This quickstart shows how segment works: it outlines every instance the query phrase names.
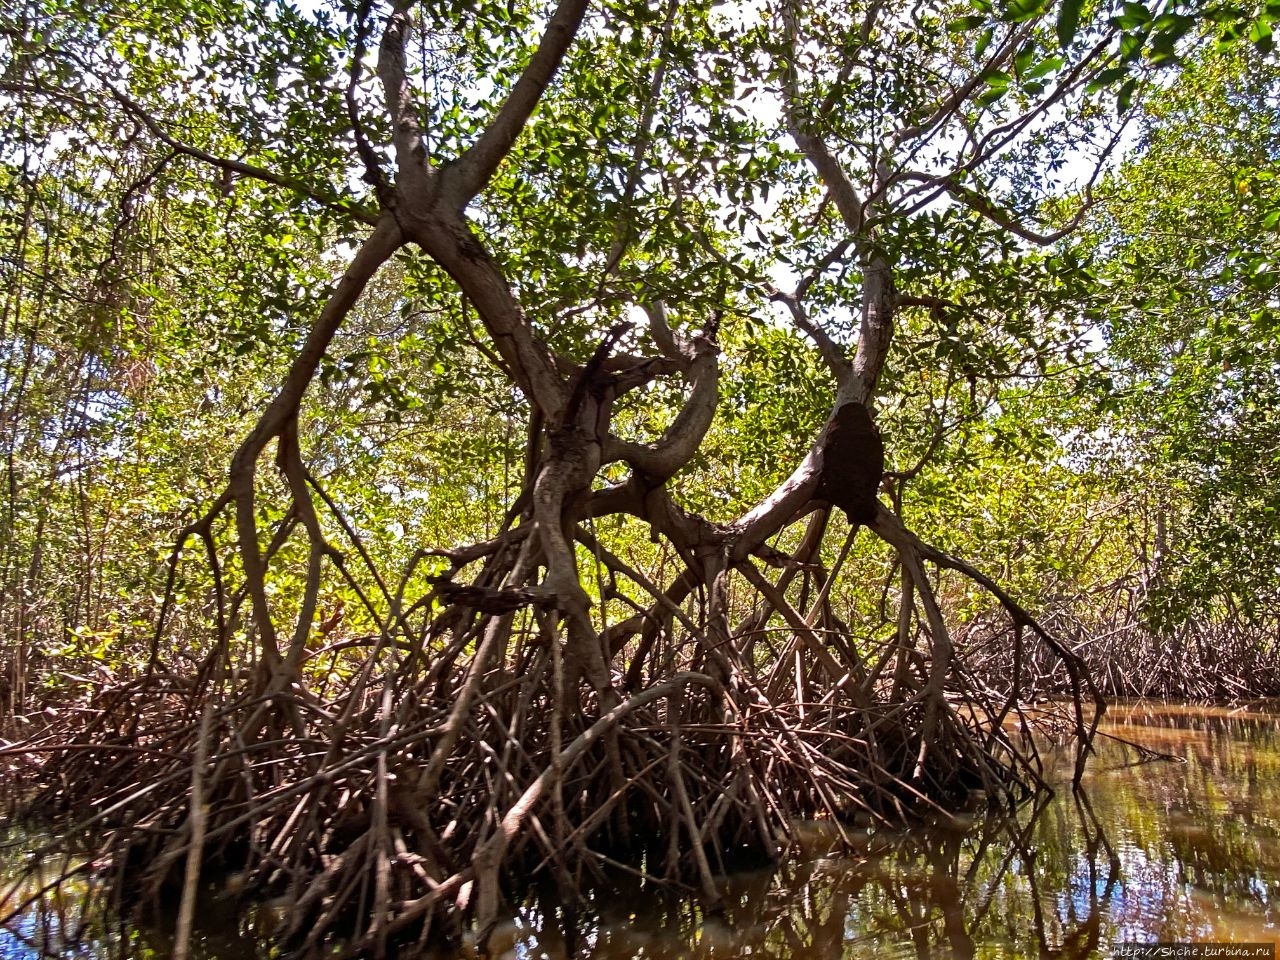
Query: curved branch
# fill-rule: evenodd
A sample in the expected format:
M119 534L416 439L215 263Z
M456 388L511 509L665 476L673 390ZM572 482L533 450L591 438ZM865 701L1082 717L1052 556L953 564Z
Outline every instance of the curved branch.
M875 166L866 203L860 198L841 163L822 138L808 128L802 115L804 101L800 94L796 65L800 46L797 1L789 0L782 8L783 27L789 55L783 64L784 109L789 131L829 193L858 250L864 273L861 322L857 346L848 380L850 398L870 408L876 384L885 361L892 336L893 310L893 276L886 257L869 242L868 217L872 205L881 201L890 179L888 158L881 157Z
M834 419L834 408L827 425L793 472L764 499L730 526L734 543L730 557L731 562L737 562L754 552L758 547L795 518L812 500L816 492L821 471L821 453L822 443L830 429Z
M358 154L365 167L364 181L375 187L380 200L388 195L389 185L377 153L370 142L360 115L356 97L357 89L362 78L369 34L372 0L361 0L353 16L355 21L355 46L352 56L347 85L344 92L348 121L351 125Z
M1046 232L1036 231L1020 223L1013 215L994 204L987 196L952 180L945 181L944 187L949 193L992 222L1021 238L1041 246L1047 246L1069 235L1079 227L1094 204L1093 189L1109 158L1119 143L1128 124L1127 119L1116 130L1109 142L1098 155L1090 178L1085 185L1080 205L1070 220L1060 228Z
M426 164L426 149L407 77L405 50L411 22L409 13L413 0L397 0L387 20L379 50L377 73L383 87L385 106L392 125L392 139L401 187L411 194L426 195L431 185L431 174Z
M897 516L882 506L870 526L877 535L901 551L906 550L943 568L954 570L982 586L994 596L1016 624L1027 627L1060 658L1067 670L1071 683L1075 708L1075 730L1080 746L1075 772L1075 782L1079 782L1083 774L1085 760L1092 749L1092 740L1106 707L1106 701L1093 679L1083 659L1054 636L1029 612L992 579L971 565L925 542L905 526ZM1087 725L1081 708L1086 691L1092 699L1095 709ZM913 575L919 583L919 572L913 570Z
M642 306L648 320L649 333L662 354L667 358L678 361L690 359L690 351L687 344L678 336L668 321L665 305L660 301Z
M864 204L837 159L822 139L809 131L801 111L805 101L800 93L797 66L800 42L798 20L799 13L795 0L783 4L782 13L785 38L788 52L783 64L784 115L788 131L821 178L847 227L856 234L861 231L864 218Z
M486 331L520 389L539 406L549 422L558 421L568 399L568 390L546 345L535 336L532 326L521 309L500 267L464 218L457 211L434 210L422 222L413 224L413 239L450 274L475 309Z
M713 420L718 403L719 368L718 350L709 339L699 338L693 347L698 352L687 373L693 388L688 399L677 416L660 439L651 445L619 440L610 433L605 440L602 456L603 463L623 459L651 480L661 482L672 476L696 454Z
M844 383L853 373L853 367L846 357L842 348L826 332L821 326L811 320L804 309L799 292L793 294L775 289L770 295L770 299L787 307L796 326L809 336L838 383Z
M946 192L998 225L1031 242L1043 245L1054 242L1077 227L1091 203L1087 200L1077 217L1065 230L1054 233L1041 233L1021 225L1010 215L996 207L978 191L963 187L962 181L1004 149L1034 121L1050 112L1072 91L1079 89L1084 80L1105 66L1110 59L1099 60L1106 52L1110 42L1105 36L1079 60L1049 93L1028 109L988 131L975 141L971 132L969 158L958 162L947 173L931 174L904 168L888 177L886 187L903 182L919 183L897 199L900 203L913 196L920 198L904 209L907 214L924 208ZM1086 195L1096 181L1106 160L1117 145L1132 114L1117 129L1111 141L1102 151L1086 188ZM912 151L905 161L909 163L918 151Z
M359 249L311 329L301 349L295 358L278 392L237 454L237 460L250 455L256 457L273 436L277 435L289 417L295 414L333 337L377 271L406 241L392 217L384 214L379 219L374 230Z
M317 319L276 395L232 459L228 488L236 506L236 525L246 581L251 595L254 617L260 631L265 656L270 662L279 659L264 583L265 561L259 546L254 496L254 480L258 458L271 439L280 435L294 417L330 342L375 273L405 242L400 230L390 215L384 215L358 252Z
M994 51L980 70L976 70L968 81L953 89L950 95L941 101L933 112L919 123L899 129L891 138L892 146L897 147L911 140L921 138L933 133L952 116L986 83L988 72L1002 66L1020 49L1037 25L1037 21L1032 19L1011 31L1005 42Z
M453 208L460 211L485 187L520 135L578 32L588 6L587 0L562 0L550 20L535 52L494 119L477 140L447 169L444 192Z

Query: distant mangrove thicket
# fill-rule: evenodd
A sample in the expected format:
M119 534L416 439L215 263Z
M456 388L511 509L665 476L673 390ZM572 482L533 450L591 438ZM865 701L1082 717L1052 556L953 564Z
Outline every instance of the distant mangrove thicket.
M233 871L245 891L291 899L287 942L309 949L338 936L351 953L385 957L399 942L491 930L506 894L546 877L567 897L612 869L683 881L714 905L717 874L738 862L777 858L797 817L889 824L973 799L1010 807L1043 787L1039 732L1068 741L1083 765L1105 696L1246 697L1280 692L1280 71L1271 55L1280 7L1185 2L777 0L324 2L297 7L275 0L16 0L0 10L0 298L0 761L11 802L92 831L108 898L151 905L172 892L188 925L200 878Z

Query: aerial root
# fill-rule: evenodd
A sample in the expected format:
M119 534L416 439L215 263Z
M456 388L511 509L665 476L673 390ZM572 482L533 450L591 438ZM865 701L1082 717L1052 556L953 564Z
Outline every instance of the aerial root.
M975 709L954 710L947 698L931 713L927 677L892 704L844 679L823 683L823 665L799 660L808 675L803 698L790 687L767 696L763 684L744 671L722 680L704 671L682 670L636 691L603 713L590 695L572 712L559 703L546 651L529 645L521 668L494 664L476 684L476 700L454 735L457 684L423 684L424 674L404 661L386 662L380 682L312 693L305 677L268 699L194 689L157 671L122 697L104 686L92 700L99 711L89 743L80 723L53 724L45 752L27 755L42 788L36 807L89 815L84 834L103 838L92 860L107 867L122 903L141 888L154 906L190 899L197 855L207 880L232 891L285 899L292 904L290 937L308 947L338 938L355 954L381 956L395 940L458 935L469 919L485 931L499 919L505 895L538 874L554 877L566 897L620 868L691 886L713 904L719 876L745 860L776 859L797 819L826 817L839 826L897 822L924 809L943 814L975 788L1011 805L1037 785L1035 763ZM621 787L608 775L611 740L625 769ZM204 727L209 743L202 771L192 770ZM437 774L431 761L444 740L452 743ZM192 804L193 781L206 801Z
M1033 725L1049 718L1022 706L1031 689L1023 667L1056 655L1073 677L1078 665L1018 609L1011 609L1014 667L998 685L982 670L982 647L950 638L922 562L942 558L900 536L903 615L888 636L855 639L833 610L829 594L850 542L829 572L800 559L772 578L748 560L710 573L695 604L683 580L665 593L599 545L594 552L611 575L639 585L651 604L636 603L635 630L587 633L611 668L604 683L570 675L574 634L539 595L521 592L533 573L520 544L492 546L470 591L437 591L411 631L407 614L368 642L284 657L274 671L233 659L234 644L214 644L194 679L155 659L135 679L98 684L75 709L54 716L39 740L2 751L21 760L39 790L30 808L80 820L80 835L97 838L90 853L110 901L189 913L199 890L289 904L289 925L275 933L304 951L341 942L349 955L382 957L397 943L457 938L470 923L483 935L532 881L552 880L567 903L619 870L684 887L715 906L722 876L740 864L776 860L790 844L796 821L825 818L852 844L851 830L952 813L975 797L1008 810L1045 786ZM1079 695L1066 702L1058 723L1084 750L1092 733ZM753 602L729 601L728 577L739 577Z

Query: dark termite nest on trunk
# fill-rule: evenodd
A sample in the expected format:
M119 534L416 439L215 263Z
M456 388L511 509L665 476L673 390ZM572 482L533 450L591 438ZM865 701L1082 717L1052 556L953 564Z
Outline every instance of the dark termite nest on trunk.
M877 495L885 469L885 450L880 434L866 406L855 401L839 406L823 449L823 464L815 497L841 509L852 523L869 524L874 520L877 508Z

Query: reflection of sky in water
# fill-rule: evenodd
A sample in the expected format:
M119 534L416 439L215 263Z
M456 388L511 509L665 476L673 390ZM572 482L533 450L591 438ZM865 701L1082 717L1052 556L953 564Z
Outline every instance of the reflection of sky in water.
M46 960L50 957L91 960L109 955L109 950L105 945L92 940L74 945L60 945L54 925L44 926L36 915L30 914L6 928L0 928L0 960Z
M1280 809L1280 744L1275 716L1212 710L1200 712L1176 708L1141 707L1128 716L1118 710L1114 722L1121 735L1187 757L1187 764L1152 763L1120 770L1100 769L1091 775L1091 790L1120 857L1122 881L1109 914L1122 936L1137 939L1273 940L1280 934L1273 904L1280 889L1280 833L1275 816Z
M12 929L0 929L0 960L26 960L38 957L39 953L35 948L28 945L37 934L35 919L27 916L14 925Z
M1135 751L1105 740L1086 780L1086 800L1078 803L1066 787L1038 813L1025 808L1014 822L873 838L863 856L825 854L831 834L824 824L809 824L801 831L811 853L777 874L761 871L725 879L726 908L721 916L704 916L695 903L663 901L650 886L598 893L579 917L562 908L530 905L497 931L494 956L507 960L579 958L594 960L691 960L746 957L796 960L839 958L969 958L1110 957L1115 942L1164 940L1273 941L1280 939L1280 821L1280 715L1147 705L1112 709L1104 729L1159 751L1186 757L1187 763L1153 762L1134 764ZM194 955L203 960L243 960L268 956L242 917L239 937L226 935L237 923L209 923ZM24 960L40 955L22 942L39 933L30 917L20 930L0 934L0 960ZM167 943L160 937L131 943L124 956L168 956ZM102 957L99 951L64 956ZM477 955L469 943L462 955Z
M1133 941L1151 939L1152 926L1163 918L1173 909L1177 909L1181 891L1180 869L1176 861L1152 860L1141 847L1126 843L1118 849L1121 879L1111 905L1110 915L1115 927L1115 939Z

